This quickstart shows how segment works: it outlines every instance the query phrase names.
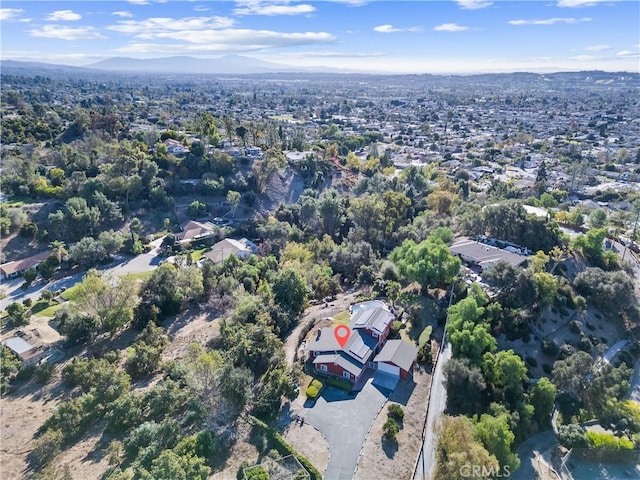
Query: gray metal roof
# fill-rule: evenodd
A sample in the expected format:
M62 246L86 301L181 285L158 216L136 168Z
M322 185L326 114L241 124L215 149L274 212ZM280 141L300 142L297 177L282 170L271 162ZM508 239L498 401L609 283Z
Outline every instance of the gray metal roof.
M415 346L402 340L388 340L379 354L375 357L374 362L380 362L391 363L406 371L410 370L411 366L416 358L418 350Z
M364 364L361 363L351 358L343 352L338 353L324 354L316 357L313 362L316 365L321 364L334 363L355 376L359 376L364 369Z
M22 338L18 337L13 337L8 339L5 343L7 347L15 353L20 355L29 351L35 348L35 346L30 344Z
M385 308L378 307L371 309L361 309L352 315L350 326L352 329L359 329L364 328L372 330L382 334L386 328L394 319L394 315Z
M316 337L316 339L310 342L308 342L305 351L334 352L341 350L341 348L337 341L335 337L334 331L334 327L325 327L320 330L320 335Z
M515 266L519 265L526 261L528 257L482 243L468 239L461 239L449 247L450 253L454 255L460 255L471 259L480 266L488 266L500 260L507 262Z

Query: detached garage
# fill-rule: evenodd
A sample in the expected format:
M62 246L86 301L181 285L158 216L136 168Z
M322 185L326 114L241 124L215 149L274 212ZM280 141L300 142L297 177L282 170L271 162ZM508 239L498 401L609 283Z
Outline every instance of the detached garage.
M399 376L403 379L406 379L410 371L417 356L418 350L415 346L401 340L388 340L380 352L373 361L377 364L377 370L394 376Z

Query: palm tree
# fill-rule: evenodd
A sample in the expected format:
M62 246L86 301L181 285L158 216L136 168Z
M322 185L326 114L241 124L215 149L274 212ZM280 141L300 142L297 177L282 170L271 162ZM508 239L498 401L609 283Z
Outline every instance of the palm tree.
M62 241L56 240L49 244L49 247L52 251L52 256L54 256L59 264L61 263L64 258L69 254L66 248L66 244Z

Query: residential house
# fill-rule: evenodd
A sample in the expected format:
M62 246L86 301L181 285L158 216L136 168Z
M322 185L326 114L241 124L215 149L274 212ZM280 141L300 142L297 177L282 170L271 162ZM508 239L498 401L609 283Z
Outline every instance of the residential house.
M185 155L189 153L189 149L183 145L178 141L171 138L164 140L163 144L167 147L167 153L177 156Z
M205 222L203 223L191 220L182 226L183 231L176 235L176 239L180 244L208 239L217 235L218 229L215 225L209 222Z
M528 256L516 253L514 249L502 249L463 237L454 242L449 248L451 254L459 257L465 264L479 267L482 271L491 268L497 261L504 261L518 267L527 261Z
M351 333L344 347L339 346L334 333L334 327L326 327L318 330L315 340L309 343L305 349L313 363L315 370L319 373L343 378L355 384L362 378L367 369L379 370L390 375L406 378L415 360L417 353L417 349L401 340L394 341L389 348L385 346L391 325L395 317L384 302L372 301L351 306L351 315L349 325ZM405 345L397 345L398 342Z
M42 252L42 253L19 260L5 263L0 266L0 274L3 280L14 278L20 275L25 271L36 267L50 256L50 252Z
M41 343L36 341L29 336L22 332L18 332L18 335L7 339L4 343L20 360L26 364L35 364L47 354L47 351Z
M252 254L258 253L258 247L252 242L244 238L240 240L225 238L212 246L210 250L203 254L203 260L212 262L215 264L221 263L232 255L234 255L243 260L247 258Z

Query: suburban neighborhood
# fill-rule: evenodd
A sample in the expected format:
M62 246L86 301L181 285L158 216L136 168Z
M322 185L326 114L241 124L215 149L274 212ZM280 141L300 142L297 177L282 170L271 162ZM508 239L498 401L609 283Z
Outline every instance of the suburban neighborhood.
M133 480L277 480L475 479L616 480L640 477L640 72L591 69L587 59L576 69L441 74L288 68L242 55L206 58L205 41L196 41L189 56L153 58L106 57L84 67L7 58L1 61L0 324L0 474L1 478ZM339 41L328 34L253 30L240 23L292 14L298 22L327 21L320 13L387 11L390 2L186 2L178 4L193 17L164 18L174 2L127 2L108 14L109 27L69 26L106 13L69 10L40 12L42 1L0 8L3 30L29 26L28 40L62 34L75 45L135 34L137 49L178 38L192 27L203 37L237 35L258 52L281 40L294 49L311 40L337 47L359 37L354 28ZM388 23L366 28L388 39L443 33L471 36L483 30L452 23L428 28ZM593 18L577 15L504 21L509 28L586 27ZM508 3L457 1L448 5L472 16L515 8ZM519 8L606 8L590 4L545 6L524 4ZM307 58L342 58L338 51L309 50ZM594 42L588 57L612 49ZM212 13L233 3L230 18ZM358 58L383 60L387 56L369 52ZM613 1L607 13L631 7ZM615 55L619 62L638 53Z

